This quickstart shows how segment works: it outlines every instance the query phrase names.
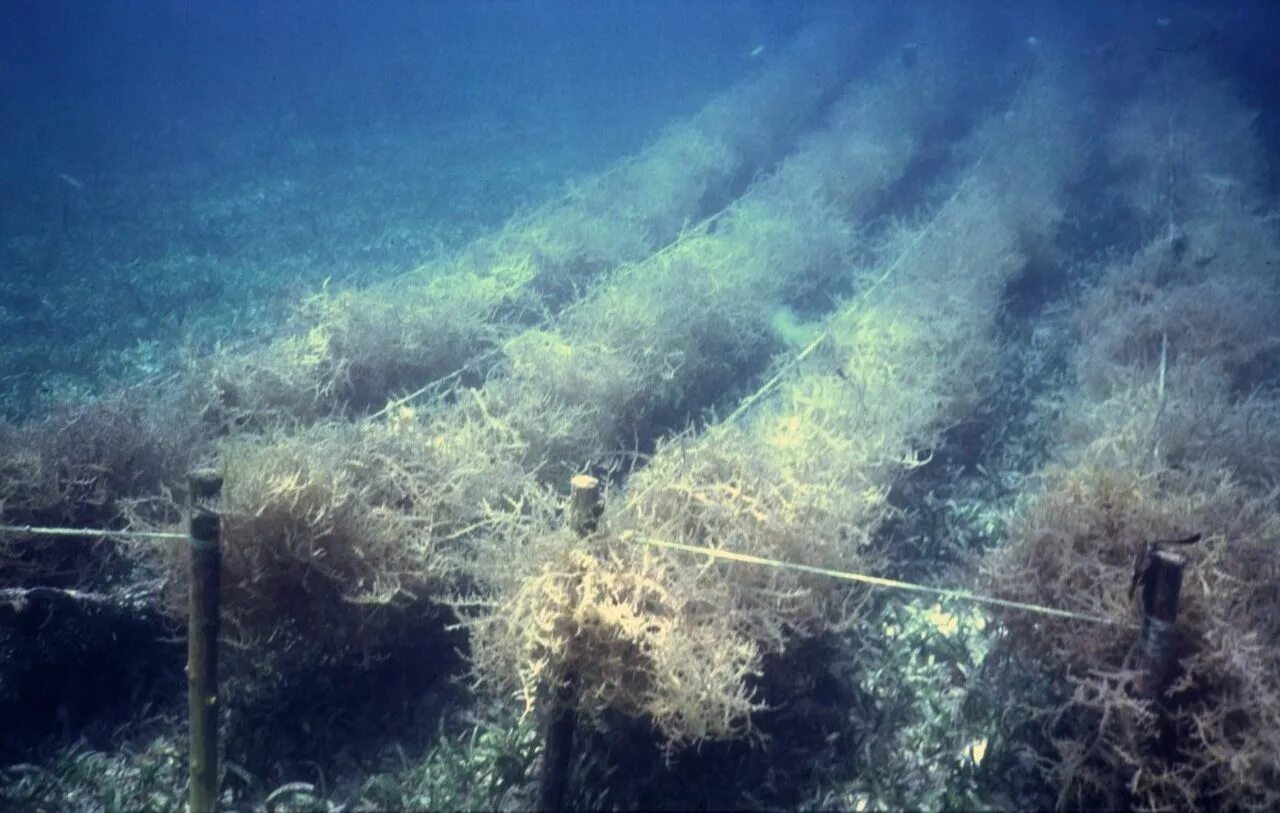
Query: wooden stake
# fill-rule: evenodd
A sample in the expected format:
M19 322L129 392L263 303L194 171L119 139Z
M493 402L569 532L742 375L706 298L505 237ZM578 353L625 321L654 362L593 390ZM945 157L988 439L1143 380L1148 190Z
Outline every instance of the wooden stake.
M576 726L576 706L577 674L570 669L557 687L552 702L545 734L542 767L539 785L537 810L553 811L562 809L573 755L573 743ZM578 537L584 538L596 532L603 507L599 479L587 475L578 475L571 480L571 493L569 509L569 526Z
M569 514L569 526L578 537L586 537L596 532L603 507L600 483L598 479L589 475L577 475L570 481L571 491Z
M544 741L542 769L540 778L537 809L541 811L557 811L563 809L573 755L573 748L576 725L576 712L574 706L577 688L576 674L571 672L557 689L552 705Z
M214 813L218 805L218 703L217 646L220 617L219 607L221 520L216 505L222 490L222 478L213 471L196 471L189 476L190 504L190 592L187 665L190 742L189 760L190 780L189 813Z
M1171 679L1177 662L1176 623L1183 572L1187 560L1184 556L1167 550L1157 549L1152 555L1142 582L1143 622L1140 637L1140 649L1145 671L1141 689L1146 698L1155 700Z

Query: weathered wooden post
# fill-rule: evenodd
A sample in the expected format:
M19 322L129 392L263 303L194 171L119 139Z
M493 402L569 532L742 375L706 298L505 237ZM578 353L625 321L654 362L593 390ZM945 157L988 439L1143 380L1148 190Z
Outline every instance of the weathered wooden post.
M219 594L220 588L221 520L217 502L221 495L223 480L215 471L201 470L189 475L190 507L190 586L187 666L190 740L189 761L190 780L189 813L213 813L218 807L218 700L217 647L220 617Z
M549 712L544 740L543 760L538 793L538 809L544 811L562 810L573 756L573 743L576 726L575 700L577 678L571 667L557 688ZM584 538L596 532L603 507L599 479L587 475L578 475L571 480L571 493L569 509L569 527L577 536Z
M596 532L603 507L600 483L598 479L589 475L578 475L570 480L571 492L569 515L569 526L574 533L584 538Z
M1156 549L1151 555L1142 579L1142 605L1143 619L1139 642L1139 648L1144 669L1141 690L1142 695L1149 700L1155 700L1173 676L1177 660L1176 623L1184 565L1187 561L1186 557L1168 550Z

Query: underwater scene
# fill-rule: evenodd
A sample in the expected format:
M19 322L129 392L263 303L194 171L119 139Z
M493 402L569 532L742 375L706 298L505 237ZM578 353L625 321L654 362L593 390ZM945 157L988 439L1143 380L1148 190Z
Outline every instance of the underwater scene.
M1280 160L1280 5L1271 2L883 0L274 0L1 0L0 12L0 811L850 810L1274 810L1280 808Z

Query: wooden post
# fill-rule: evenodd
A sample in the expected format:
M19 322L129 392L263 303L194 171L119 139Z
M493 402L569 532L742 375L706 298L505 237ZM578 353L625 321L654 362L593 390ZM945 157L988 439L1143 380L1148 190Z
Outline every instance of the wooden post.
M571 493L569 515L569 524L574 533L584 538L596 532L603 507L600 484L597 478L587 475L578 475L571 479Z
M571 670L562 678L553 698L544 739L542 768L539 784L537 809L543 811L555 811L563 808L573 754L573 743L576 726L575 698L577 687L577 675ZM578 475L571 480L571 493L569 509L569 527L581 539L596 532L603 507L599 479L586 475Z
M1141 688L1143 696L1151 700L1156 699L1172 677L1177 659L1176 623L1183 572L1187 559L1180 554L1158 549L1153 553L1144 577L1142 598L1143 620L1140 636L1140 651L1144 667L1144 676Z
M217 650L220 616L219 608L221 521L216 502L221 496L222 479L216 472L204 470L189 475L190 507L190 592L187 666L190 740L189 761L190 780L189 813L214 813L218 805L218 700Z

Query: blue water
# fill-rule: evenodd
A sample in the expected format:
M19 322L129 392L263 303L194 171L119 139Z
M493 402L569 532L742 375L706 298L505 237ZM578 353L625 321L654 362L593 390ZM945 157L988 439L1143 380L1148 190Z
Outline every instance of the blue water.
M95 2L7 2L0 30L0 277L8 295L0 326L7 413L25 413L49 388L81 393L164 365L164 347L188 338L270 332L293 299L331 279L346 285L403 272L496 226L519 208L535 205L577 179L639 149L670 123L693 113L715 92L754 67L753 49L777 47L812 13L801 6L780 10L767 4L454 2ZM78 324L78 337L59 333L69 319Z

